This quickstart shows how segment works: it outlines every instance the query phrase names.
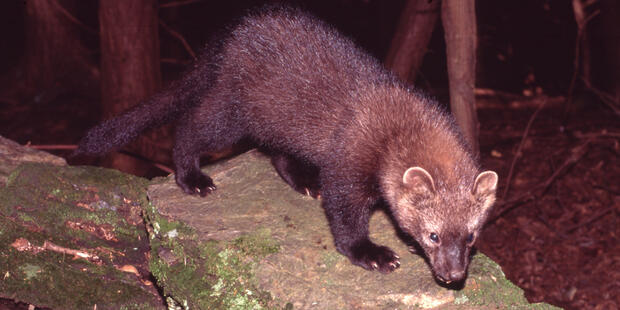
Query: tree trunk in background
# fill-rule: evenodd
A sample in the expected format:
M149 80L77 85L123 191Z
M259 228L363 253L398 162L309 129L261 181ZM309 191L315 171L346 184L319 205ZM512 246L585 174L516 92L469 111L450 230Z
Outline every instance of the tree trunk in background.
M606 65L601 69L601 74L604 78L602 82L603 88L613 96L616 103L620 103L620 3L616 0L600 0L601 8L600 16L604 31L602 31L600 35L603 39L604 55L605 59L603 63Z
M475 83L476 53L477 34L476 25L475 0L442 0L442 20L445 33L445 38L447 50L447 64L449 80L450 102L451 110L455 117L457 122L471 146L474 153L479 155L479 145L478 138L479 126L474 105L475 101L474 91Z
M41 0L30 0L25 2L25 22L26 32L24 56L19 67L23 69L23 76L19 78L18 86L24 86L24 94L34 94L43 100L52 99L66 88L74 87L78 84L84 85L84 81L93 83L98 76L98 72L96 68L87 57L87 50L82 44L79 38L78 28L67 15L71 12L75 4L75 0L59 0L55 1Z
M386 66L394 72L404 81L415 82L416 74L420 67L438 17L440 1L436 0L429 3L427 0L408 0L401 14L399 23L391 43L385 62Z
M101 38L101 95L104 119L111 118L155 93L161 87L160 54L159 49L157 0L106 0L99 2L99 15ZM159 129L142 136L127 149L143 155L156 162L169 162L171 140L168 130ZM131 157L117 153L113 153L105 159L104 165L116 168L122 171L142 175L147 171L146 163Z
M575 19L577 23L578 29L578 35L577 39L581 41L577 42L579 45L579 55L575 55L576 59L578 59L580 65L579 66L583 79L591 81L592 77L591 66L591 62L592 56L590 51L591 45L590 39L588 33L588 29L587 20L588 16L585 15L585 9L581 0L573 0L573 4Z

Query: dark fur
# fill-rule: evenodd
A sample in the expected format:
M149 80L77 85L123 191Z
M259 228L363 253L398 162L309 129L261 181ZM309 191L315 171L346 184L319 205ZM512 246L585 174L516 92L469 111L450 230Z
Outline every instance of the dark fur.
M368 237L368 222L373 206L383 198L388 204L400 228L414 237L425 251L437 276L445 281L460 280L465 276L472 240L466 240L471 233L474 240L493 202L497 176L493 173L481 174L476 183L479 167L449 115L440 110L434 102L404 86L375 60L327 25L299 11L287 9L264 10L243 19L214 52L209 53L178 83L139 106L92 129L79 145L78 153L101 154L129 142L145 129L170 120L178 120L173 158L176 168L176 181L186 193L205 195L216 188L211 179L199 170L199 155L204 152L216 152L226 148L245 137L274 152L273 163L282 177L299 191L307 189L313 197L320 193L337 249L358 266L387 272L399 267L398 256L389 248L373 244ZM439 235L439 242L428 241L431 233ZM422 167L409 173L405 173L409 167Z

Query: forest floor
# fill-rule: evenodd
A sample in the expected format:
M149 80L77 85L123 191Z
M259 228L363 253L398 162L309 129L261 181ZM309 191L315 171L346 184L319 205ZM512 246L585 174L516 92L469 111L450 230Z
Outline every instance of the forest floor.
M536 98L500 103L501 109L479 109L481 127L480 136L483 166L497 171L500 176L500 186L494 214L477 245L479 249L500 264L509 279L525 290L529 302L543 301L568 309L620 309L620 119L606 108L584 98L577 99L563 123L565 98ZM489 98L496 105L499 98ZM542 110L537 108L546 101Z
M498 172L501 178L497 205L490 221L477 245L479 249L501 265L508 278L526 291L526 295L531 302L546 302L569 309L620 309L620 196L620 119L603 106L583 98L575 101L568 117L564 117L564 98L530 98L493 96L478 99L479 109L481 156L484 167ZM0 135L24 144L42 145L75 144L87 128L96 122L96 113L86 111L84 98L56 98L56 100L27 104L9 104L7 108L0 109ZM67 156L69 151L52 151L56 155ZM18 307L10 308L0 301L0 309L22 309Z

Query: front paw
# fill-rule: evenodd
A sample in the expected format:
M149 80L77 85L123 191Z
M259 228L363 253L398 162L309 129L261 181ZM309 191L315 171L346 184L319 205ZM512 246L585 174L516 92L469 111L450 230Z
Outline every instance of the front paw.
M190 173L182 176L177 174L176 181L183 191L190 195L198 194L203 197L215 190L216 188L211 178L207 176L202 173L197 171L198 172Z
M393 271L400 266L399 256L388 247L377 245L368 240L365 240L354 245L351 249L349 257L353 264L360 266L368 270L378 270L383 273L388 273Z

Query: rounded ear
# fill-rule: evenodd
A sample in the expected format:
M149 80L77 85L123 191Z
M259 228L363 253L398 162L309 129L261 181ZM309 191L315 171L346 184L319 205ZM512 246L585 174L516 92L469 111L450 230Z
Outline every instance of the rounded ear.
M414 190L419 193L434 193L435 189L434 182L432 176L424 169L420 167L409 167L403 175L403 179L402 181L404 185Z
M474 195L479 196L485 196L494 194L497 188L498 179L498 175L493 171L483 171L476 177L472 191Z

